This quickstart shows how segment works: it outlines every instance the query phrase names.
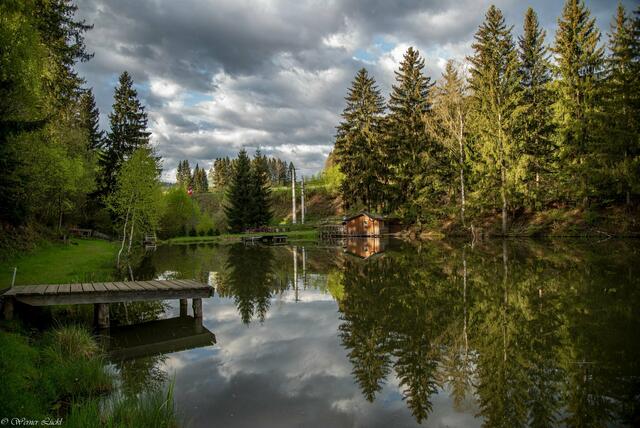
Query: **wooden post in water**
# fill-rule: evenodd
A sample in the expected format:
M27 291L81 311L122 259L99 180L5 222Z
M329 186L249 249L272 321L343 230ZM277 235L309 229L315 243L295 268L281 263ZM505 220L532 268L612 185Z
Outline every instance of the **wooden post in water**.
M109 304L105 303L95 303L94 306L94 321L99 329L107 329L110 327L109 308Z
M200 298L195 298L193 299L192 300L192 305L195 319L202 319L203 314L202 313L202 299Z
M188 314L188 304L187 299L180 299L180 317L186 317Z

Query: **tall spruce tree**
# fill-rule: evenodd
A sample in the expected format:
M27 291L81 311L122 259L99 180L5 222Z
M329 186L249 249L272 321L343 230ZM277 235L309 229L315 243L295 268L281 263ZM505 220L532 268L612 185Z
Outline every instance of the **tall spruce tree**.
M510 195L514 193L516 186L516 178L520 175L518 162L520 154L516 131L517 127L520 79L518 71L519 63L511 32L512 27L507 27L502 12L492 4L485 16L485 20L476 33L473 45L474 55L469 58L471 65L470 86L473 94L474 128L477 139L477 150L481 160L475 164L478 175L480 191L483 197L489 200L493 199L491 193L498 187L502 214L502 233L507 234L508 202Z
M463 227L465 223L465 207L466 203L465 188L466 153L467 145L469 106L467 83L452 60L448 60L445 71L434 89L433 114L431 119L427 123L428 130L433 139L445 149L447 163L447 167L441 169L441 175L447 175L450 180L458 178L458 186L460 198L460 216Z
M603 48L599 45L600 33L589 11L582 0L566 0L561 16L558 21L555 44L552 50L555 55L555 72L558 78L556 83L557 91L557 121L560 140L560 154L563 167L564 188L572 193L566 196L571 200L582 200L583 205L587 204L590 196L595 193L591 180L597 132L596 128L599 105L598 96L599 74L602 68L603 58Z
M396 188L394 193L399 199L395 201L394 205L401 206L413 201L417 194L417 187L414 180L418 177L424 177L429 172L424 170L421 158L435 155L436 148L435 144L431 144L425 130L425 116L430 112L429 92L432 86L431 79L422 73L426 62L415 48L409 47L403 58L398 71L395 71L395 80L388 104L389 113L386 122L386 140L384 157L386 162L391 162L391 179L394 183Z
M382 202L384 170L380 124L385 109L384 100L376 86L374 78L370 77L366 69L362 68L357 73L348 92L346 99L347 104L342 114L343 119L338 127L334 151L338 165L345 176L341 189L343 200L347 207L361 203L366 206L369 210Z
M226 194L227 204L224 210L226 215L229 228L233 232L240 232L251 225L251 215L253 211L253 201L252 194L253 190L251 161L243 148L239 153L232 172L230 181Z
M133 82L128 72L124 71L120 76L118 85L115 89L113 109L109 116L110 124L110 131L107 136L104 155L101 159L102 172L103 176L102 191L107 194L113 191L118 170L133 152L139 148L148 147L150 134L147 129L147 115L143 106L138 99L137 92L133 86Z
M88 135L88 148L92 151L98 151L102 149L104 144L104 131L100 130L99 123L99 111L96 104L92 89L88 89L81 97L81 108L80 117L83 128L85 128Z
M637 65L640 61L640 56L637 50L637 40L634 41L634 32L633 23L627 16L623 5L619 2L609 38L609 48L610 54L606 62L607 69L606 92L606 105L607 109L605 117L606 123L605 129L607 136L605 170L611 174L614 184L613 189L617 196L623 195L627 205L631 205L632 195L640 193L640 114L640 77L638 73Z
M251 210L249 220L249 225L255 227L263 226L269 224L272 218L270 199L270 194L269 171L266 157L262 156L259 150L255 154L251 167Z
M540 28L537 16L533 9L529 8L526 12L524 20L523 34L519 39L520 73L522 92L521 104L523 109L519 131L523 146L523 151L528 157L527 180L529 198L536 206L541 207L543 190L540 183L541 175L549 173L552 169L553 158L555 153L553 118L553 98L550 88L551 72L548 49L545 45L545 31Z

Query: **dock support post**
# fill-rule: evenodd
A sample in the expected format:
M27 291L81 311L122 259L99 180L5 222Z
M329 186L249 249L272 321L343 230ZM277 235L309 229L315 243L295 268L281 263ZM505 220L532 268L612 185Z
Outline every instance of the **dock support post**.
M3 316L5 320L11 320L13 319L14 311L14 302L12 297L4 297L3 302Z
M202 299L200 298L194 298L192 301L192 305L195 319L201 319L202 317Z
M109 304L105 303L98 303L94 305L94 319L98 329L108 329L110 325L109 310Z
M188 314L188 303L187 299L180 299L180 317L186 317Z

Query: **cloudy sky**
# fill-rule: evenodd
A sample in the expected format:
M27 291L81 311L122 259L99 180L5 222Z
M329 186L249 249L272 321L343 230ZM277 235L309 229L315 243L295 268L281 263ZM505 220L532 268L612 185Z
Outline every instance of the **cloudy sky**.
M96 57L78 68L94 91L101 113L101 123L105 129L118 75L125 69L131 73L148 112L153 141L164 160L164 180L175 181L175 167L182 158L209 168L215 157L234 156L242 146L252 153L257 147L267 154L293 161L305 176L318 172L332 147L334 134L344 102L343 98L355 71L364 66L374 75L386 97L393 79L393 72L407 47L413 45L426 57L427 73L437 79L447 58L463 59L469 52L473 35L491 1L479 0L365 0L361 1L309 0L286 1L282 0L78 0L79 15L95 26L86 36L87 47ZM495 0L518 34L525 9L530 5L536 10L551 39L562 7L562 0ZM613 0L586 0L602 31L606 33L617 2ZM638 0L625 0L628 11L638 5Z

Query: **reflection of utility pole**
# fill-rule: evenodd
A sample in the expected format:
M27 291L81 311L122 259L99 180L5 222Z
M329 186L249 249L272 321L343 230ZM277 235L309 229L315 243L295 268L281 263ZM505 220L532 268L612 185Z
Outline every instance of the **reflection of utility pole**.
M296 204L295 185L296 177L295 172L295 168L292 164L291 170L292 202L292 224L296 224L297 223L296 216Z
M302 248L302 259L303 279L303 287L305 290L307 285L306 268L306 253L304 245Z
M304 176L302 176L301 179L301 223L304 224L305 222L305 197L304 180Z
M293 246L292 250L293 254L293 264L294 274L293 283L295 295L295 300L297 303L298 299L298 287L297 266L297 246Z

